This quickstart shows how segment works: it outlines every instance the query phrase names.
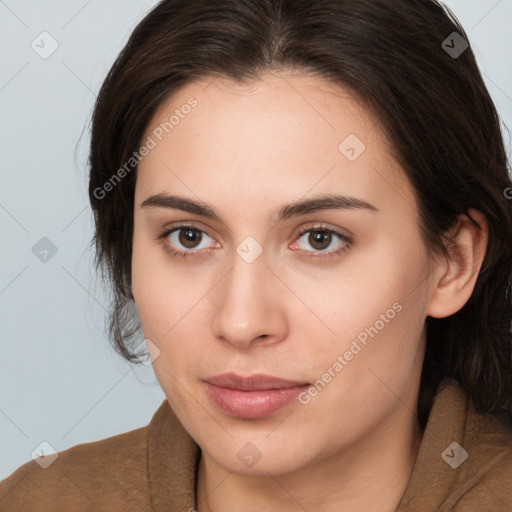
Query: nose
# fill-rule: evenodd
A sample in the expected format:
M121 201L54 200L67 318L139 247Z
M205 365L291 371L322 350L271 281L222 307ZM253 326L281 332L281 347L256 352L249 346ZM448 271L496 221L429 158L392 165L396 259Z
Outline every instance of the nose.
M214 296L213 315L211 327L215 338L238 349L247 349L256 345L270 345L278 343L286 338L288 328L286 314L286 289L268 266L263 254L250 264L235 254L233 266L216 288L216 292Z

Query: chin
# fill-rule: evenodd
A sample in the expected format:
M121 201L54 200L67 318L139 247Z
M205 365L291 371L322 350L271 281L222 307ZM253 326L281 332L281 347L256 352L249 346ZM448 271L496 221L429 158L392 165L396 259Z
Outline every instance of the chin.
M226 445L218 444L212 447L206 446L203 451L219 465L228 471L239 475L248 476L278 476L292 473L300 470L312 463L314 457L304 453L304 447L309 443L289 440L285 445L281 440L270 441L264 437L260 440L251 436L245 436L239 441L233 441Z

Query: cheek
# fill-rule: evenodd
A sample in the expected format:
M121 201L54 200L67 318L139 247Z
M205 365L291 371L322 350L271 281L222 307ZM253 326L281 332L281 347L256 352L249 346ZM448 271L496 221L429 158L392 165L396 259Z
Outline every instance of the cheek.
M132 267L132 291L145 335L159 340L169 332L173 327L187 312L197 300L197 290L190 280L192 277L181 271L178 265L170 260L170 256L144 232L135 230L133 244ZM186 286L188 280L190 286Z
M141 237L138 233L136 225L133 240L133 245L131 267L131 273L132 291L143 330L146 338L153 338L151 329L152 323L151 313L158 309L159 297L158 287L155 286L156 282L155 276L156 270L152 264L151 257L151 253L145 253Z
M323 336L311 354L315 372L319 378L329 380L328 371L341 376L332 387L332 391L325 393L325 400L333 393L342 396L349 392L354 399L357 408L357 400L379 395L379 390L383 387L379 377L392 388L403 389L412 372L416 371L421 360L422 338L428 300L428 260L420 242L412 236L406 244L397 242L375 245L372 251L359 251L347 265L348 270L323 281L320 289L312 287L312 276L302 277L309 306L316 312L335 334ZM305 322L299 326L299 331L309 330L311 337L314 329Z
M301 297L310 310L316 314L318 324L323 323L326 336L328 333L327 326L337 339L341 337L351 339L363 330L372 326L377 322L380 328L385 321L386 329L390 322L395 323L396 309L410 303L412 298L418 299L416 292L423 293L424 289L421 285L427 274L427 260L420 244L412 238L405 243L384 237L364 248L359 248L347 254L337 267L327 274L324 270L299 271L294 274L283 268L284 281L293 283L293 290L300 290ZM408 307L413 316L421 313L421 306L413 311Z
M132 289L144 336L156 344L161 353L153 365L158 378L172 386L172 379L166 370L173 375L183 374L187 366L194 366L201 358L204 353L201 347L209 339L207 330L211 323L211 311L206 311L208 292L212 287L204 273L191 270L184 270L183 265L168 261L170 257L158 245L150 250L141 243L139 237L134 236L132 264Z

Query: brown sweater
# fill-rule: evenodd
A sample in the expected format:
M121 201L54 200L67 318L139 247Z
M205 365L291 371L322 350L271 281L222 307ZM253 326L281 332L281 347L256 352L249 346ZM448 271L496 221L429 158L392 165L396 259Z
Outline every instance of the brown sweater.
M192 512L195 507L195 495L196 473L200 450L175 416L166 400L153 416L149 426L96 442L78 445L59 453L57 458L46 470L34 461L26 463L0 483L0 512L83 512L87 511L120 512ZM445 380L437 393L410 481L397 512L481 512L512 512L512 429L493 418L474 413L461 388ZM465 452L453 443L457 443L469 454L463 462Z

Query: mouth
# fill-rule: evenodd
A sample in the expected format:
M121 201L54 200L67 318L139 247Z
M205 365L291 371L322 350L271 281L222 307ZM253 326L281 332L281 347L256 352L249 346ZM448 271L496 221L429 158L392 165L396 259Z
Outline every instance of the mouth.
M241 377L233 373L228 373L205 379L206 392L210 399L225 413L231 416L246 419L255 419L267 417L295 400L300 393L310 387L310 383L302 381L293 381L262 374L257 374L247 377Z

